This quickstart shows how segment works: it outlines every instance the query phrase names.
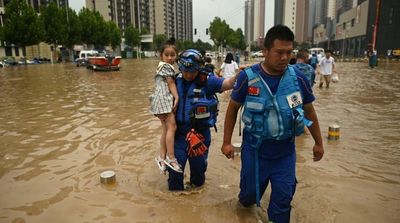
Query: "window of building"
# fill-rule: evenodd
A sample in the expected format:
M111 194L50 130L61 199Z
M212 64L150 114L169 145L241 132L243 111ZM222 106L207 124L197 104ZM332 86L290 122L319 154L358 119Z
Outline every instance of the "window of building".
M352 19L351 22L351 27L354 27L355 21L355 19Z

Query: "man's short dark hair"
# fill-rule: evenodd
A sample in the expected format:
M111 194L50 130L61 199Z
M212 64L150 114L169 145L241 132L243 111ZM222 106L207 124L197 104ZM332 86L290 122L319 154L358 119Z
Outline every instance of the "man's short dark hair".
M284 41L289 41L293 42L294 40L294 35L292 31L286 26L282 25L277 25L271 28L270 28L266 34L264 41L264 46L265 48L270 49L273 47L273 43L276 39Z
M300 49L296 55L296 58L300 59L299 58L306 60L307 58L308 60L307 54L310 52L306 49Z

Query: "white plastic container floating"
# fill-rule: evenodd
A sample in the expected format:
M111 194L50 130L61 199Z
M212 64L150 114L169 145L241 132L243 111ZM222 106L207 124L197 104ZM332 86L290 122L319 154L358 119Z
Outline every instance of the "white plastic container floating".
M116 182L116 175L114 171L109 170L107 171L103 171L100 175L100 182L103 184L112 184Z
M241 152L241 147L242 143L240 142L238 143L233 143L232 145L234 149L235 154L240 154Z

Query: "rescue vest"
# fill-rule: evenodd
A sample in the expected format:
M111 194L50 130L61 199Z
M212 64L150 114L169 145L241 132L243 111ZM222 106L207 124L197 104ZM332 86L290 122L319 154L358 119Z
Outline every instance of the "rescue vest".
M319 62L318 61L316 56L312 56L310 59L310 65L315 65Z
M189 125L193 128L197 130L206 128L215 127L217 119L218 113L218 100L215 94L207 95L207 81L203 81L199 85L199 76L193 81L189 84L184 84L185 80L179 75L176 80L177 89L179 97L177 112L176 116L178 124L182 124Z
M293 137L296 135L300 135L304 131L305 121L311 122L304 118L302 98L299 85L295 71L291 66L288 66L279 83L277 91L274 96L269 87L260 74L254 71L250 68L245 69L248 80L248 93L244 103L244 108L242 116L245 131L252 133L261 139L270 139L281 140ZM309 125L312 123L307 123L305 124Z

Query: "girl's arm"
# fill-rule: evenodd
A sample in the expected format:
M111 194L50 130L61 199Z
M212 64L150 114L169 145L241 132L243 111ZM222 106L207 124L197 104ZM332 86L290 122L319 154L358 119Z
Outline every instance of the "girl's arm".
M168 87L170 91L174 98L173 108L173 112L175 112L178 104L179 98L178 94L177 89L174 78L172 77L168 77L166 78L168 86Z

